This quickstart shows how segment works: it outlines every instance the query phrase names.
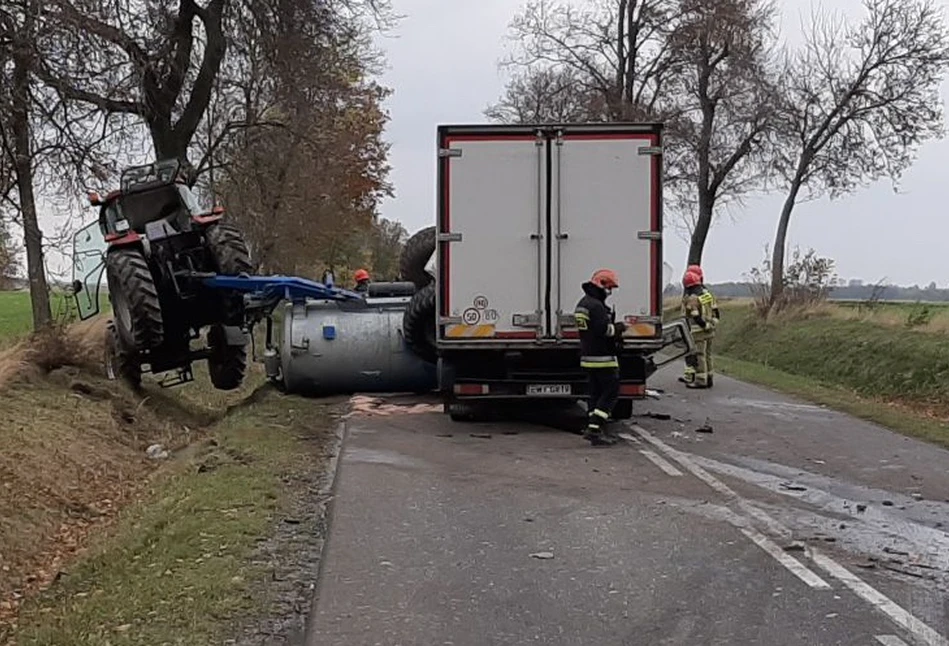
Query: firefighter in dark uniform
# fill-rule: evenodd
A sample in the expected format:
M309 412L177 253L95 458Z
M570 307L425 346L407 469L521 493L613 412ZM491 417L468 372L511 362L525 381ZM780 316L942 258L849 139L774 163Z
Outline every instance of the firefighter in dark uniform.
M614 445L617 440L605 432L605 426L618 399L620 380L617 352L617 342L626 327L622 322L614 322L612 313L605 302L612 290L619 287L617 273L608 269L600 269L594 273L590 281L582 285L585 295L575 307L575 317L579 333L581 348L581 367L587 372L589 382L588 423L585 437L593 446Z

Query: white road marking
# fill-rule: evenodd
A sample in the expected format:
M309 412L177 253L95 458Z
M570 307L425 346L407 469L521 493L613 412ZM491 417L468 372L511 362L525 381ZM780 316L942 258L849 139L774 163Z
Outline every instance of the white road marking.
M949 646L949 640L828 556L813 548L807 548L806 553L817 565L846 586L854 593L913 635L920 646ZM790 531L766 513L751 505L729 487L696 464L688 455L669 446L640 427L632 425L637 434L701 480L733 502L744 511L765 524L772 530L782 536L790 536Z
M874 637L878 642L884 646L908 646L904 641L896 636L892 635L878 635Z
M647 449L641 449L639 452L667 475L676 477L684 475L677 469L669 462L654 452Z
M774 542L753 528L747 527L739 527L740 531L752 541L810 587L817 589L830 589L830 585L809 569L784 551Z

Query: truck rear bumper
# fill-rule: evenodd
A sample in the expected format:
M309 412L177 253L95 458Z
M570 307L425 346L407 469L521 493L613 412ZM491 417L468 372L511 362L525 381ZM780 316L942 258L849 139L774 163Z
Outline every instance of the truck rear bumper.
M578 348L498 350L467 350L442 353L439 372L439 390L446 399L454 400L467 399L490 400L515 399L580 399L587 396L588 388L587 373L579 367L580 354ZM620 356L620 399L641 399L645 397L645 381L656 370L645 351L636 349L624 351Z

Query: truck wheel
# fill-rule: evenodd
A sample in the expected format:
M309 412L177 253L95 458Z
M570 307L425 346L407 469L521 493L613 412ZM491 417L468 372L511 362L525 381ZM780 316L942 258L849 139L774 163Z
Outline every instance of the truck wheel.
M162 313L157 288L146 260L140 250L132 248L119 248L108 252L106 259L106 270L110 301L112 305L115 327L125 347L140 352L154 349L162 344L164 335Z
M627 420L632 418L633 412L633 400L629 399L619 399L614 407L611 415L614 420Z
M400 258L400 273L402 279L414 283L417 289L421 289L433 282L432 276L426 272L425 268L436 248L436 227L432 226L420 230L408 239L403 248Z
M223 325L212 325L208 332L207 339L210 352L208 359L208 368L212 385L218 390L234 390L241 385L246 371L247 355L246 346L228 345Z
M207 242L215 263L215 271L223 275L236 276L242 274L249 274L253 272L249 251L241 233L238 229L229 223L220 222L210 226L206 232ZM223 298L224 304L224 322L234 325L239 325L243 323L243 295L236 293L229 293Z
M406 345L417 356L428 363L438 363L435 334L436 330L436 323L435 284L431 283L414 294L403 316L403 332Z
M109 380L122 380L134 389L140 388L142 377L141 364L134 353L127 350L123 344L114 321L109 321L107 328L107 334L105 342L105 363L106 375Z

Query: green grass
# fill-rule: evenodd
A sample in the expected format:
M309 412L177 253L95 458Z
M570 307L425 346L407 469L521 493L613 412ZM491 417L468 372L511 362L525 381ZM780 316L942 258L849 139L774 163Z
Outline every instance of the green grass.
M0 291L0 348L11 345L29 334L32 330L32 311L29 291ZM72 320L75 316L75 304L73 298L61 292L52 292L51 297L51 308L54 319L59 320ZM103 292L100 296L100 314L107 314L110 309L107 296Z
M949 337L941 333L895 326L865 318L851 318L836 305L827 305L795 315L780 315L767 322L758 320L747 305L725 307L715 345L722 371L742 379L794 394L879 423L906 434L949 446Z
M301 440L328 433L331 423L326 406L315 400L286 397L267 387L256 394L251 404L241 404L213 427L209 438L160 474L142 500L121 513L114 531L83 559L51 590L23 607L17 639L19 646L53 646L222 643L233 631L235 622L267 602L259 591L269 574L250 561L258 540L269 535L288 493L283 477L297 469L312 467L313 453L302 448Z

